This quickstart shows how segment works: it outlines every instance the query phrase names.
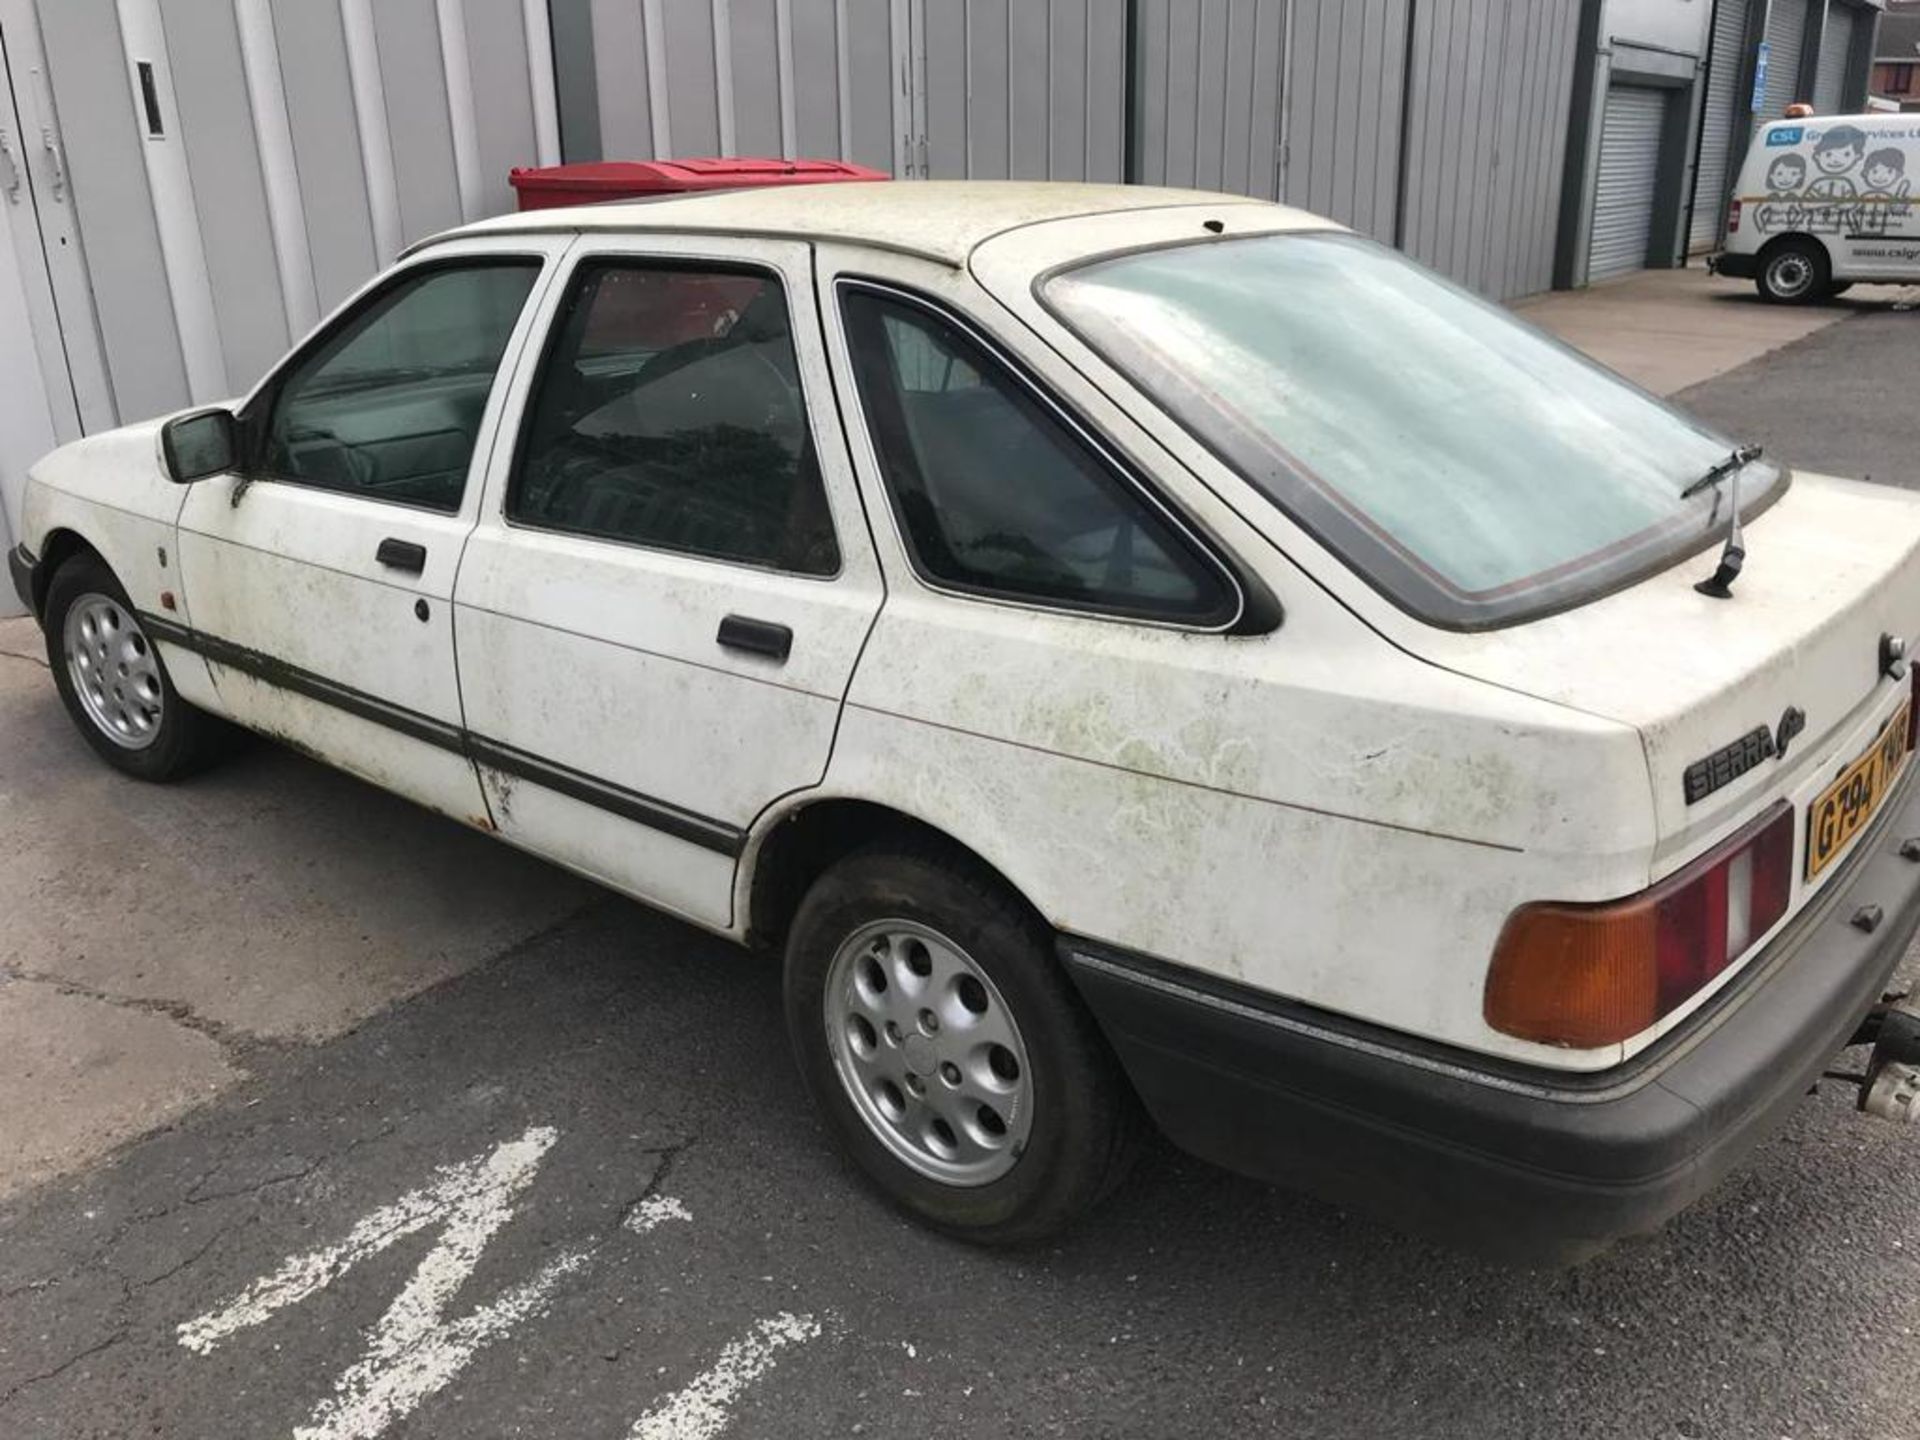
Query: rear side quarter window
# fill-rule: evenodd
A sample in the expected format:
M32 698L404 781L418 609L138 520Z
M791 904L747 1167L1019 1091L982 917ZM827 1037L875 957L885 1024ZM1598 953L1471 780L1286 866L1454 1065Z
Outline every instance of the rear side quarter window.
M858 388L885 486L911 559L921 576L936 587L991 599L1207 629L1230 626L1240 611L1240 596L1232 580L1161 503L1096 448L1089 438L956 318L912 296L858 282L843 282L839 294Z

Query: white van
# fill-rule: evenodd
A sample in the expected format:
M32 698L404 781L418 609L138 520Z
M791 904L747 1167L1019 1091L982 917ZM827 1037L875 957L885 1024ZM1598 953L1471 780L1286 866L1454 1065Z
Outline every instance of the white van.
M1764 125L1750 147L1730 203L1725 251L1708 262L1717 275L1754 279L1763 298L1776 303L1803 303L1838 294L1856 283L1920 283L1920 212L1912 193L1920 178L1920 114L1853 115L1783 120Z

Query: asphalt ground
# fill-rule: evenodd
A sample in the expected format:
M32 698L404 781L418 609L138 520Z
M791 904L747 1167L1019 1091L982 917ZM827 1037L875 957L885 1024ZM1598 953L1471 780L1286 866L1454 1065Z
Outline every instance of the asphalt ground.
M1728 1184L1664 1231L1564 1274L1496 1268L1155 1147L1111 1202L1056 1245L1012 1254L972 1251L900 1221L834 1158L787 1057L773 965L515 857L484 873L480 839L269 748L199 785L163 793L96 776L33 661L0 657L0 831L8 949L0 1000L28 993L169 1026L205 1042L207 1070L122 1130L95 1129L23 1177L0 1209L0 1437L539 1436L655 1439L836 1435L1792 1437L1909 1440L1920 1432L1919 1138L1857 1116L1847 1086L1827 1085ZM1920 314L1862 304L1852 318L1680 397L1719 426L1804 466L1920 485L1913 379ZM296 960L377 974L348 1005L308 997L298 1025L277 1018L272 993L302 994ZM422 866L431 874L408 914L445 919L369 935L354 925ZM190 1000L157 999L137 978L153 945L220 961L160 958L198 985ZM143 890L105 864L146 840L169 871ZM272 945L229 893L278 896ZM370 818L373 840L313 821L315 807ZM49 1106L90 1069L64 1056L60 1089L22 1092ZM246 872L211 874L195 902L195 856ZM0 1067L17 1066L31 1033L9 1039ZM72 867L99 878L92 889L61 882Z

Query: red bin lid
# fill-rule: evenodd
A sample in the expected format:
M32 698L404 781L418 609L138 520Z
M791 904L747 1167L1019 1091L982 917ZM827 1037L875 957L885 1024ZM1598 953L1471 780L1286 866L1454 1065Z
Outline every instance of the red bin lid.
M592 162L537 168L514 168L509 178L517 191L549 195L561 191L587 200L733 187L886 180L892 177L885 172L854 164L830 160L728 157L669 160Z

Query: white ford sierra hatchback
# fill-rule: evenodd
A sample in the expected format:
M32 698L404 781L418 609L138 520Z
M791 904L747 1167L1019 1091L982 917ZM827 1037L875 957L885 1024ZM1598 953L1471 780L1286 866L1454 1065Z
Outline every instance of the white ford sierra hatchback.
M1145 1115L1198 1155L1514 1256L1572 1259L1671 1216L1737 1164L1850 1042L1876 1044L1860 1073L1863 1109L1892 1118L1920 1112L1920 1024L1882 993L1920 917L1920 825L1906 641L1920 621L1920 498L1881 486L1789 473L1381 247L1303 213L1222 195L1093 186L880 184L730 193L501 218L419 245L308 338L243 402L81 440L33 471L13 579L42 622L59 694L92 747L130 776L173 780L215 754L229 723L269 735L710 930L783 953L786 1014L802 1074L841 1143L888 1196L938 1227L990 1242L1042 1236L1091 1206L1120 1177Z

